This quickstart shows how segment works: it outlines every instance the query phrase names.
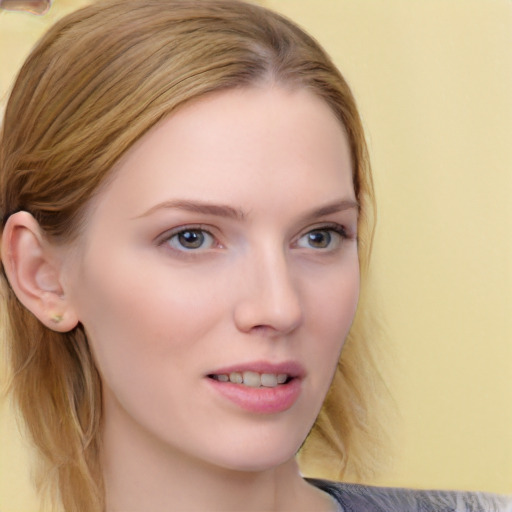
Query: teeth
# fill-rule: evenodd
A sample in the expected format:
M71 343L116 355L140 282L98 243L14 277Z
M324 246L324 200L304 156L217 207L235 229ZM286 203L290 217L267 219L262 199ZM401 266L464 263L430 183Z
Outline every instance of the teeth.
M221 382L231 382L237 384L242 384L249 387L276 387L277 385L284 384L289 378L288 374L271 374L267 373L261 374L251 371L242 372L233 372L228 375L226 374L213 375L213 378Z
M247 371L243 373L243 384L250 387L260 387L262 383L261 380L261 375L255 372Z
M232 372L229 376L229 380L233 383L242 384L243 382L243 377L241 373L236 372Z
M261 385L265 387L276 387L278 383L277 376L274 374L262 374L261 377Z

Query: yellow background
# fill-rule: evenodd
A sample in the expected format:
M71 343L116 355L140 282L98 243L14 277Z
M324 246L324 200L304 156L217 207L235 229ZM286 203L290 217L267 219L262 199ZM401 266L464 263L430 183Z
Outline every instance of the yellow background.
M291 17L314 35L331 54L355 92L368 134L378 197L378 222L373 267L386 334L384 342L392 364L384 369L398 412L399 423L393 432L394 452L384 476L371 483L414 487L474 489L512 493L512 1L504 0L268 0L261 2ZM35 40L53 20L88 0L56 0L50 12L42 17L0 11L0 96L3 100L12 77ZM12 415L5 404L0 412L0 512L32 511L36 509L28 483L27 452L18 436Z

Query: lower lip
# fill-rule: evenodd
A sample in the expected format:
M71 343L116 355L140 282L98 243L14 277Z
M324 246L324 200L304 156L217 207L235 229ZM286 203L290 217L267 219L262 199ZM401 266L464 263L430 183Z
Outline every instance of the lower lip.
M254 413L271 414L282 412L292 407L299 397L301 390L301 382L299 378L295 378L286 384L279 385L275 387L259 387L257 388L229 382L221 382L211 378L206 378L213 389L239 407L243 409Z

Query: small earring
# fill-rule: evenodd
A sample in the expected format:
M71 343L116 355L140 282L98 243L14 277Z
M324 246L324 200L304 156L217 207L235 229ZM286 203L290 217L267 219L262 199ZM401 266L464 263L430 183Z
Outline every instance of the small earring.
M59 314L52 314L51 317L51 321L55 323L60 323L63 319L63 315Z

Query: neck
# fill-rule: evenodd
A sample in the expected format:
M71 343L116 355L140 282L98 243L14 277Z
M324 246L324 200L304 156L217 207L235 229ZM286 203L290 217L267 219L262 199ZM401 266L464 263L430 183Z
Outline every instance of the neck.
M139 427L131 429L119 428L119 423L109 422L107 416L103 428L103 449L102 453L107 504L106 512L136 512L148 510L155 512L193 511L230 512L252 512L305 511L310 510L325 511L334 510L331 498L304 481L293 458L276 467L257 471L239 471L220 467L180 452L154 439Z

